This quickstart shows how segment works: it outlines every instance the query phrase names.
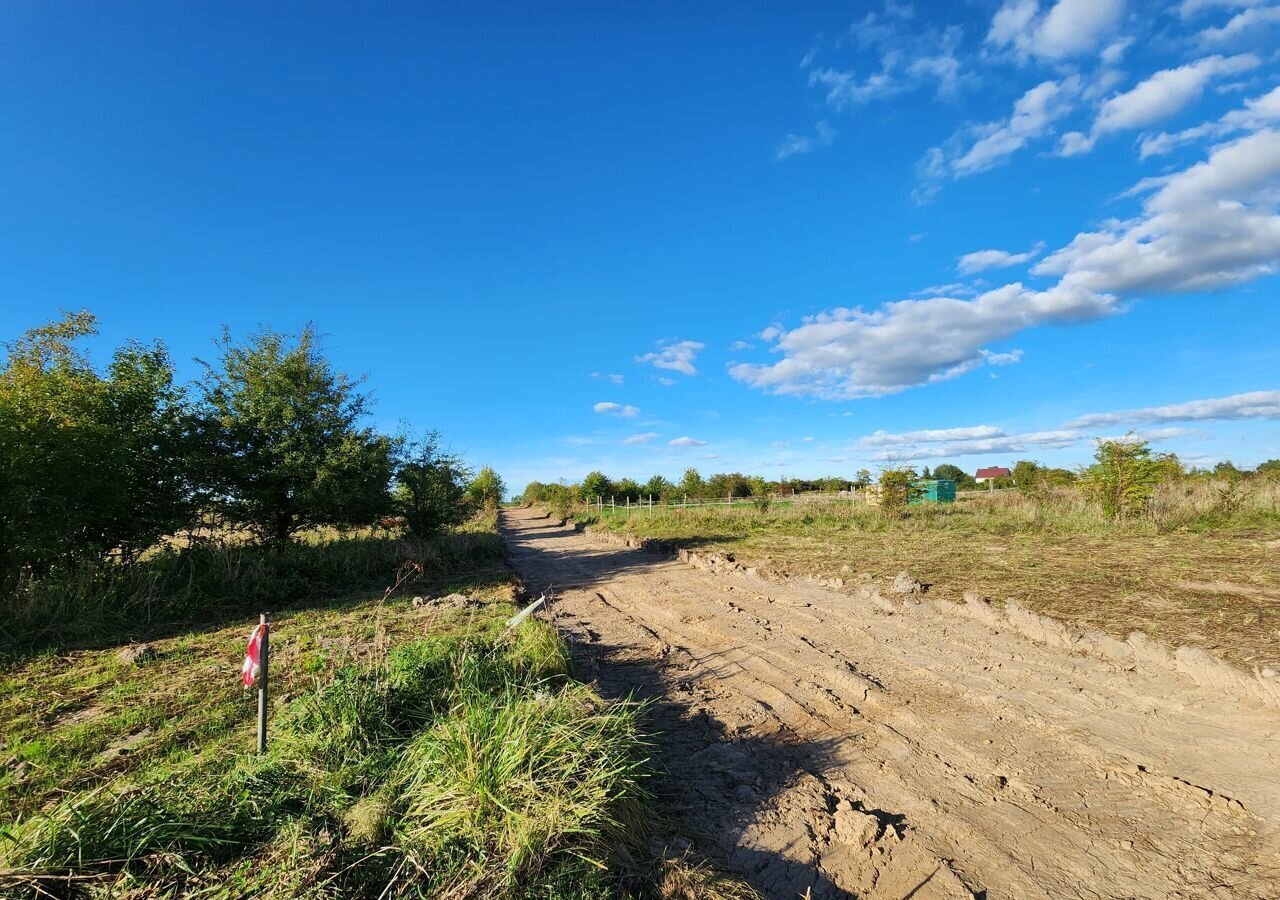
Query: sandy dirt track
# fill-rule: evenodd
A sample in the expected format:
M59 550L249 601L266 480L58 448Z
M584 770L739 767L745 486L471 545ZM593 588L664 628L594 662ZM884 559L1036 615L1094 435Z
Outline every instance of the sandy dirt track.
M653 553L615 546L560 525L535 510L511 509L501 514L513 564L532 592L554 589L553 617L572 645L577 667L610 695L634 693L654 699L659 761L667 773L658 793L678 810L694 845L772 898L823 897L914 898L1280 898L1280 714L1255 702L1202 688L1172 673L1142 671L1044 646L973 620L919 607L894 613L866 600L796 582L774 584L746 575L714 575Z

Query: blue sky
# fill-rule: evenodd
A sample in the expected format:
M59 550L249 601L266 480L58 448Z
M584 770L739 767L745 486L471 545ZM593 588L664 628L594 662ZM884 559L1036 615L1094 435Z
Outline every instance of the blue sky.
M1066 466L1088 460L1092 438L1136 431L1198 464L1280 458L1280 310L1275 301L1280 250L1280 4L1274 0L1174 0L1160 4L1094 0L965 3L441 4L6 3L0 17L0 335L7 339L68 309L88 307L102 319L97 355L128 338L164 338L188 377L223 323L236 333L315 322L340 366L368 374L380 428L439 428L474 464L493 464L517 487L529 478L574 480L597 466L617 476L739 469L775 477L845 474L899 460L975 467L1029 458Z

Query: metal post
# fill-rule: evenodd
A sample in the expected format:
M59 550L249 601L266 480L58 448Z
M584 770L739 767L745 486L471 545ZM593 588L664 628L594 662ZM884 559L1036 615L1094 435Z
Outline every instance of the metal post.
M266 752L267 746L268 685L269 645L269 617L267 613L261 613L260 622L261 629L258 692L257 752L261 754Z

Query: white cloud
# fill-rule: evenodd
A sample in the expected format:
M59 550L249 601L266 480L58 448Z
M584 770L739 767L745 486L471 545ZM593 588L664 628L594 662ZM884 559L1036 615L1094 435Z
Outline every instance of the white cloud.
M966 176L987 170L1003 162L1031 141L1050 133L1055 122L1070 112L1083 84L1078 76L1070 76L1060 81L1047 80L1028 90L1015 102L1011 115L1007 120L990 123L977 129L978 138L962 153L948 160L948 167L954 176Z
M754 345L746 341L738 340L732 343L728 348L732 351L741 351L754 349Z
M908 241L912 243L918 243L924 240L928 236L928 232L920 232L911 234L908 238Z
M1068 245L1045 258L1032 269L1036 274L1061 276L1056 289L1089 293L1127 293L1196 291L1226 287L1273 272L1280 257L1280 217L1275 213L1280 194L1280 132L1263 130L1215 148L1207 159L1173 175L1141 181L1130 193L1153 192L1143 203L1143 215L1126 221L1111 223L1103 230L1078 234Z
M631 405L625 405L614 402L598 402L593 405L593 411L599 414L616 415L625 418L635 418L640 412L639 408Z
M1006 0L994 16L986 39L989 44L1012 49L1021 57L1033 56L1048 60L1059 60L1096 51L1119 20L1124 8L1124 0L1059 0L1042 13L1038 0Z
M1181 145L1205 138L1219 138L1241 131L1254 131L1280 120L1280 86L1261 96L1247 99L1242 108L1229 111L1216 121L1201 124L1173 134L1165 133L1145 137L1141 143L1140 156L1144 159L1169 152Z
M659 434L654 432L648 432L630 435L621 442L625 445L633 445L646 444L659 437Z
M656 379L661 386L670 387L676 385L679 380L661 376Z
M1065 135L1060 146L1060 153L1066 157L1090 151L1098 139L1106 134L1145 127L1179 113L1200 97L1209 81L1216 77L1241 73L1257 67L1260 61L1250 53L1227 57L1214 55L1177 67L1156 72L1130 90L1112 97L1103 104L1088 136L1076 131Z
M816 439L811 436L804 436L802 439L803 442L808 443L812 442Z
M682 436L669 441L669 446L681 448L687 448L692 447L705 446L708 442L687 436Z
M886 462L952 458L977 455L988 456L999 454L1022 454L1044 449L1060 449L1080 443L1086 437L1078 430L1064 429L1013 434L1008 434L995 429L999 433L993 436L954 439L949 441L937 440L909 441L884 444L887 448L873 455L876 460ZM951 430L963 433L966 429L960 428ZM887 435L887 437L905 437L905 435Z
M791 443L787 441L772 441L770 446L777 449L781 449L790 447Z
M793 156L808 153L819 147L829 147L833 142L838 132L826 120L817 122L815 135L803 135L789 134L779 145L775 151L775 161L781 161Z
M653 364L657 368L677 371L690 376L695 375L697 371L693 363L699 350L705 349L705 344L690 340L658 341L659 350L635 357L636 362Z
M1248 392L1224 397L1190 401L1176 404L1103 413L1093 413L1080 417L1070 424L1076 427L1092 427L1128 423L1156 424L1170 422L1251 419L1280 419L1280 390Z
M769 342L773 342L783 333L783 329L781 325L775 323L761 330L757 336L762 340Z
M985 292L972 300L944 297L889 302L871 313L860 308L840 308L806 319L805 323L781 336L775 349L784 357L772 365L741 364L730 367L730 375L750 385L772 393L810 395L826 399L849 399L895 393L913 386L951 379L993 361L1004 363L1015 361L1010 355L989 353L985 345L1039 324L1085 321L1113 311L1115 298L1062 287L1037 292L1016 283Z
M1006 432L996 426L980 425L939 429L931 429L900 433L892 433L880 430L859 439L858 447L880 447L884 446L949 441L984 439L1006 436Z
M1257 36L1259 30L1280 22L1280 5L1264 8L1249 8L1237 14L1224 25L1217 28L1208 28L1200 32L1199 39L1207 44L1222 44L1236 41L1247 35Z
M1268 0L1183 0L1179 7L1179 13L1182 18L1187 19L1205 11L1221 8L1230 9L1248 8L1260 5Z
M624 374L610 373L592 372L591 377L595 379L600 379L607 380L616 385L621 385L625 380Z
M1002 250L990 249L968 253L960 257L956 268L963 275L968 275L993 268L1004 268L1028 262L1037 257L1044 250L1045 244L1039 241L1033 248L1021 253L1012 253Z

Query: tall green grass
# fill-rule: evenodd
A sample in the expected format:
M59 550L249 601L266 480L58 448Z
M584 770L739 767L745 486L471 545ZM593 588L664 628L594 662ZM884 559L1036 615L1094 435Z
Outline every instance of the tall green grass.
M606 700L569 678L567 650L548 625L531 619L510 633L490 626L405 645L369 664L342 669L329 681L291 701L276 720L269 754L232 760L216 758L132 784L78 794L0 830L0 890L16 896L46 891L56 896L112 897L144 883L154 895L241 896L262 887L254 860L270 866L272 885L288 885L290 893L338 896L576 897L616 895L622 882L610 871L610 853L643 820L645 742L640 729L641 707Z

